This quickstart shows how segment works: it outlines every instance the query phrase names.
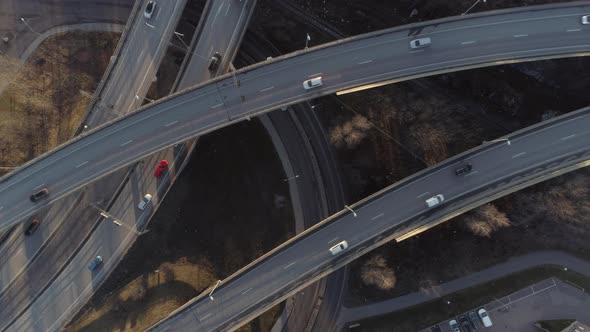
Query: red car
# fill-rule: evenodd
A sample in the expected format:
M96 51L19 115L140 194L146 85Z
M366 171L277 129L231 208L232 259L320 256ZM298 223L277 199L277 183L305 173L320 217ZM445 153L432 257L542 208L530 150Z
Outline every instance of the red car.
M159 177L162 173L168 166L168 162L166 160L162 160L159 164L154 173L155 178L156 177Z

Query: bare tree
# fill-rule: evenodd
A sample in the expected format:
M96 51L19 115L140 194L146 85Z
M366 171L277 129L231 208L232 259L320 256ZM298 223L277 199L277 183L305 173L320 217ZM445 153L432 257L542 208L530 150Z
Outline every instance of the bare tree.
M496 206L492 204L487 204L479 207L470 213L466 215L466 227L475 235L483 237L490 237L496 230L512 225L506 214L498 210Z
M365 285L373 286L379 289L384 290L390 290L394 288L396 283L396 277L393 269L387 265L387 263L384 257L378 254L376 254L367 261L364 264L361 269L361 279Z
M330 131L330 139L333 144L338 147L346 146L349 148L354 148L366 137L368 132L372 127L369 121L366 117L357 114L349 121L343 124L333 127Z

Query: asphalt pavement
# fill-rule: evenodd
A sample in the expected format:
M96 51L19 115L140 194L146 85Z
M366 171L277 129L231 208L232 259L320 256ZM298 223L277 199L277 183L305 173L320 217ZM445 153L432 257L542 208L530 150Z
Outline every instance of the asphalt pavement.
M501 60L523 58L573 56L590 49L587 35L590 29L580 24L580 16L590 11L590 5L568 5L539 8L528 7L523 10L462 17L437 23L423 23L410 29L402 28L334 43L300 54L267 61L263 64L243 69L234 76L229 74L217 80L166 98L85 135L33 161L4 177L0 185L0 226L4 229L85 184L166 147L273 109L361 85L395 78L399 80L449 70L501 63ZM409 46L409 41L419 35L432 37L433 43L428 49L412 50ZM314 90L303 90L302 80L322 75L324 85ZM33 191L45 187L51 192L48 198L37 204L27 200ZM147 74L140 85L141 89L149 78ZM129 105L116 105L125 109Z

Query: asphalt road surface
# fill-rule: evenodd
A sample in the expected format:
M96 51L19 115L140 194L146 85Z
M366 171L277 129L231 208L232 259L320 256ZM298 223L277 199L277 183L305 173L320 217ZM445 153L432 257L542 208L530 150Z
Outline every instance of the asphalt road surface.
M219 285L212 294L213 298L202 296L179 313L158 325L154 330L165 331L198 330L203 331L229 330L239 327L245 321L304 285L303 282L310 282L366 253L385 234L402 235L426 214L434 215L434 220L455 211L459 203L477 194L486 196L502 187L513 186L514 181L548 166L575 155L590 159L590 107L509 136L510 145L505 141L487 143L480 148L461 155L419 173L411 178L388 188L374 198L357 207L353 213L341 213L330 222L290 243L259 263L251 266L229 282ZM445 201L430 212L424 200L439 194L444 195ZM456 176L454 170L466 161L473 165L473 171L466 176ZM337 255L332 255L328 248L344 240L348 242L348 248Z
M28 215L91 181L165 147L222 127L239 120L286 105L368 83L441 71L446 69L497 63L502 59L548 56L577 55L581 52L590 50L588 38L589 28L580 24L580 15L590 12L590 4L551 7L542 10L529 7L520 12L466 17L444 23L424 23L421 28L403 29L333 44L296 56L287 57L243 70L234 77L227 75L221 79L163 100L90 133L37 159L5 177L0 184L0 228L4 229L18 222ZM428 49L410 50L409 40L419 36L431 36L433 43ZM323 76L324 85L311 91L302 89L302 80L316 76ZM33 191L47 186L50 196L39 203L32 203L28 198ZM234 84L234 80L240 81L238 88Z

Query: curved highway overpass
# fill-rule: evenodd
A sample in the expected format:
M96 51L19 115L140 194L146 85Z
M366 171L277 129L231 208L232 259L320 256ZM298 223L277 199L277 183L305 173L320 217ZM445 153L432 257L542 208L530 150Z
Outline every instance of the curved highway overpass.
M582 3L534 7L438 20L360 36L287 56L243 69L234 76L230 74L213 81L179 93L88 133L30 162L3 178L0 184L0 230L12 225L26 216L78 188L115 170L165 147L273 109L346 89L391 79L400 80L454 70L497 64L505 60L528 59L585 55L590 49L588 38L589 28L580 24L580 15L590 12L590 3ZM432 37L431 47L417 51L409 48L408 41L419 36ZM308 92L301 87L302 80L319 75L324 77L324 86ZM48 198L36 204L27 199L35 189L47 186L50 193Z
M327 219L287 242L226 279L213 290L209 289L152 329L159 331L175 331L194 330L203 331L234 330L298 290L332 272L373 249L393 239L400 240L416 234L466 211L517 190L590 164L590 107L524 129L495 142L489 142L415 174L365 199ZM438 194L444 194L445 202L428 210L424 200ZM464 161L473 164L473 171L466 176L456 176L454 171ZM328 251L330 247L343 240L347 240L349 248L335 256ZM212 291L212 297L206 296Z

